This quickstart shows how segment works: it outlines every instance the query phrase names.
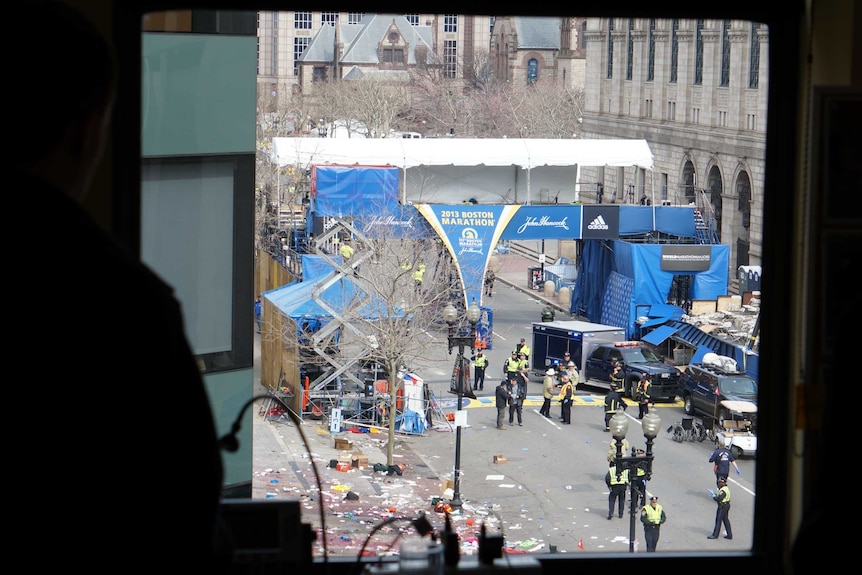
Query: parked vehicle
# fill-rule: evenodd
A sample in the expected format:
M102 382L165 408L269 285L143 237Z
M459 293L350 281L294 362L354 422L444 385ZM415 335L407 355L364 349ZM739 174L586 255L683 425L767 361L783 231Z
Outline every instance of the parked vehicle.
M595 346L586 361L582 379L584 384L589 386L610 387L610 377L615 363L621 363L625 374L623 395L634 399L638 381L644 372L648 375L651 383L650 396L652 401L674 401L681 391L681 373L676 366L663 361L647 344L637 341L616 341Z
M723 420L721 427L716 426L717 433L715 435L716 446L723 445L729 448L736 458L756 455L757 446L756 423L757 406L753 402L745 401L723 400L720 405L730 414L730 418Z
M570 321L551 321L533 322L532 327L532 349L530 358L531 374L537 377L543 377L548 368L553 367L556 371L563 365L565 352L570 352L570 360L574 362L580 375L580 382L584 383L584 363L597 345L613 342L625 338L625 330L621 327L574 320Z
M732 359L721 356L716 360L706 357L714 354L707 354L702 363L689 364L685 369L682 379L682 397L686 415L699 414L713 419L718 429L724 429L724 420L749 421L756 425L757 382L747 374L734 369ZM726 400L751 403L755 406L754 413L747 405L745 413L734 408L734 403L723 404Z

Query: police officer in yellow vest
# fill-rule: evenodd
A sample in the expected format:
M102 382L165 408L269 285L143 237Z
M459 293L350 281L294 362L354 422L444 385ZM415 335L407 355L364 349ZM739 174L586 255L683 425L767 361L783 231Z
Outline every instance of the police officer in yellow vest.
M615 461L610 461L609 465L609 469L605 477L605 482L610 490L609 497L609 510L607 518L608 520L612 519L615 501L618 501L618 517L622 518L625 505L625 496L628 479L628 470L623 470L618 477Z
M413 272L412 277L414 281L415 290L416 294L420 294L424 280L424 276L426 269L426 265L423 263L419 263L417 269Z
M506 360L504 366L504 375L509 383L511 392L512 382L517 383L520 371L520 363L517 352L513 350L511 357Z
M660 525L666 521L666 515L656 496L651 496L649 504L642 506L640 519L644 527L644 535L646 542L647 552L655 552L660 533Z
M720 533L722 525L724 526L726 534L724 538L730 540L733 538L731 525L729 517L731 495L728 487L726 478L722 476L716 481L717 491L709 490L709 491L717 505L714 528L712 534L706 537L709 539L717 539Z
M473 390L483 390L485 371L488 361L481 348L474 359L474 381Z
M521 338L519 344L517 344L514 351L517 353L524 353L526 358L529 359L530 353L530 348L527 344L525 338Z
M350 244L348 239L344 241L339 249L340 254L346 263L350 260L354 253L354 250Z
M646 472L642 465L644 464L639 464L636 469L635 477L630 477L632 485L635 489L633 491L633 505L636 509L640 504L639 497L643 499L643 503L646 504ZM645 453L643 449L632 449L632 456L643 457Z

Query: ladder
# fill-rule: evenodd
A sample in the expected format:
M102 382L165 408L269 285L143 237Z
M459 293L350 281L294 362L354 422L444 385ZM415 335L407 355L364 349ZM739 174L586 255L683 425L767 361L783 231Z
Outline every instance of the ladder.
M695 225L696 236L700 244L713 244L718 243L717 235L712 225L708 224L703 215L703 214L699 208L694 208L693 214Z

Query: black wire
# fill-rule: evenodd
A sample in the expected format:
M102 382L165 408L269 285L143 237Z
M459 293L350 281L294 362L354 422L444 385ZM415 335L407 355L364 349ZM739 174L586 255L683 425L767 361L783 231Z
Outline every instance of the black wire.
M374 526L372 530L365 539L359 551L353 572L358 575L361 571L363 554L372 537L381 529L386 526L401 520L408 520L412 518L401 516L397 516L395 517L390 517Z
M328 547L326 533L325 511L322 499L323 495L322 484L313 456L312 450L306 437L301 428L302 422L297 415L287 404L274 394L268 395L257 395L248 400L241 408L238 415L231 428L231 432L220 439L219 444L224 448L232 443L238 448L237 434L240 430L242 417L247 409L256 401L260 399L272 399L282 406L295 425L303 443L311 465L318 491L318 499L324 564L328 564Z

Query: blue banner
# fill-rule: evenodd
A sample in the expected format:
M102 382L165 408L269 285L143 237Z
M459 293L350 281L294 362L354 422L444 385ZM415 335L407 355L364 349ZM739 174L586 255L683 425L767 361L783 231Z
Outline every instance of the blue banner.
M521 206L513 205L477 205L469 204L449 206L423 204L416 207L443 241L453 258L465 292L465 310L474 299L481 306L483 294L483 279L494 247L499 240L503 230L509 225L511 219Z
M581 237L581 221L582 205L532 205L530 206L521 206L501 235L501 239L508 240L561 239L576 239Z
M491 307L486 306L482 306L480 318L476 327L476 338L475 349L493 350L493 311Z

